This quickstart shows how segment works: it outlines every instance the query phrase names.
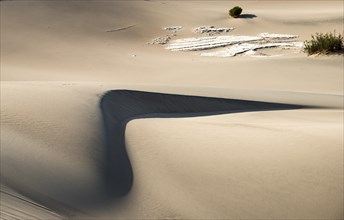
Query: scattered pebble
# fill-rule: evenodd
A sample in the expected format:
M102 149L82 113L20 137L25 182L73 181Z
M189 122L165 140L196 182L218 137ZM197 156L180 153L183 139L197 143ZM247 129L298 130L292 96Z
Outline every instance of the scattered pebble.
M158 44L163 45L168 43L171 39L172 38L168 35L160 37L158 37L152 40L149 44Z
M182 26L173 26L169 27L165 27L164 30L174 33L175 33L181 29L182 29Z
M213 26L200 26L202 27L197 27L197 28L193 30L195 31L193 32L201 34L207 33L208 35L212 35L216 34L225 33L230 31L234 29L235 28L216 28Z

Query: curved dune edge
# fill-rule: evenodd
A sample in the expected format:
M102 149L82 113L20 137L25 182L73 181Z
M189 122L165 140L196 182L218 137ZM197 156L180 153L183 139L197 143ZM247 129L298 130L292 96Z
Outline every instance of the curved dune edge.
M133 182L133 171L127 153L125 145L125 128L127 123L133 119L144 118L172 118L187 117L204 116L224 114L244 112L295 109L302 108L302 106L296 105L251 101L244 100L228 99L194 96L158 93L129 90L114 90L106 93L102 98L100 103L107 134L107 156L106 160L107 165L106 176L108 190L112 195L119 196L126 195L131 189Z

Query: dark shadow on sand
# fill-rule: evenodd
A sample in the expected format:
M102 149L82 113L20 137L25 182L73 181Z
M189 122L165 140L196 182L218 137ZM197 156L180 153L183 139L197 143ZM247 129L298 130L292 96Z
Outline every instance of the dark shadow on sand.
M253 14L241 14L239 17L239 18L250 19L256 18L257 16Z
M106 193L117 198L126 195L130 190L133 183L134 177L130 161L128 157L125 145L125 132L126 124L131 120L141 118L171 118L190 117L214 115L244 112L257 111L297 109L303 106L252 101L206 97L181 95L157 93L138 91L124 90L113 90L104 94L101 100L100 105L102 111L107 141L106 152L106 171L105 175L106 181Z

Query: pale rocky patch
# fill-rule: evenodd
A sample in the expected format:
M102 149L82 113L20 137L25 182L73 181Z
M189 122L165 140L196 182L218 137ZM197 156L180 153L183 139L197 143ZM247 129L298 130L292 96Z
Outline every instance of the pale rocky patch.
M262 40L262 38L261 37L253 36L215 36L217 37L212 36L214 37L208 37L190 38L180 39L172 41L166 48L167 49L173 51L191 51L204 50L211 49L219 47L222 47L238 43L242 43L252 41Z
M279 34L262 33L255 36L250 36L228 35L191 38L178 39L173 41L169 43L166 49L173 51L189 51L208 50L217 48L222 47L226 47L225 49L218 51L206 52L199 54L202 56L227 57L231 57L247 52L251 51L250 53L246 53L246 55L251 55L255 54L255 51L259 49L270 48L277 48L275 47L286 49L298 49L303 47L303 43L291 40L297 38L297 35ZM207 31L211 31L206 27L202 27L194 29L199 33L207 33ZM213 26L208 27L213 29ZM224 31L229 31L229 29Z
M287 43L282 42L278 43L271 43L255 44L247 43L241 44L237 44L219 51L213 52L211 52L201 53L200 56L204 56L223 57L231 57L235 56L239 54L245 53L245 55L255 55L255 50L267 48L281 47L284 48L300 48L304 45L303 44L302 42L293 42Z
M281 34L276 34L272 33L274 34L266 33L263 33L259 34L259 36L265 39L293 39L298 37L298 35Z

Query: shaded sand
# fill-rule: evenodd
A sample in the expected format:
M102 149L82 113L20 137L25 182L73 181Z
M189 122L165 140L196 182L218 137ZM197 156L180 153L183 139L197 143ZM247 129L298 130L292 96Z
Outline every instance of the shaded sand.
M106 132L106 172L107 192L113 194L113 196L123 196L128 194L132 187L134 177L132 167L126 150L125 141L125 132L127 123L133 120L143 118L170 118L193 117L226 114L234 114L243 112L264 111L299 109L304 106L291 105L231 99L225 99L209 97L147 92L134 90L111 90L104 94L101 99L100 104Z
M164 27L183 26L171 40L194 37L195 27L208 26L235 28L224 35L237 35L256 36L261 32L298 35L301 42L316 32L343 31L343 1L248 1L242 2L204 1L1 1L1 184L1 190L14 191L21 197L47 209L29 208L24 200L12 200L1 195L1 213L8 213L7 207L21 207L10 214L20 218L24 212L31 216L47 216L81 219L147 218L268 219L343 219L343 56L307 57L304 53L288 54L282 57L257 58L253 57L236 57L232 58L200 57L198 52L172 52L164 49L165 46L147 44L157 37L168 35ZM143 119L129 122L126 132L126 144L134 174L133 188L127 196L117 200L106 194L103 175L105 170L105 135L99 105L100 98L106 91L114 89L133 89L137 90L306 105L311 108L298 110L245 113L218 116L176 119ZM242 6L246 15L241 19L228 19L227 10L236 5Z

